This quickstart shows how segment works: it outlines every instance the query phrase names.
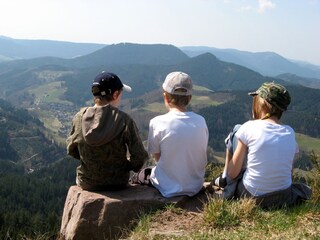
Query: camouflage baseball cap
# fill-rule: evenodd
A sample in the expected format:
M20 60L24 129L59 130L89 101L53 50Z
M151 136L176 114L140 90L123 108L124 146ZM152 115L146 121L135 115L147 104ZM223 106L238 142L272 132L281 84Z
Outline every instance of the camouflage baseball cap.
M281 85L273 82L266 82L261 85L261 86L257 91L248 93L249 95L253 96L258 95L262 98L264 99L272 105L283 111L287 110L287 108L291 102L291 98L289 93L284 86Z

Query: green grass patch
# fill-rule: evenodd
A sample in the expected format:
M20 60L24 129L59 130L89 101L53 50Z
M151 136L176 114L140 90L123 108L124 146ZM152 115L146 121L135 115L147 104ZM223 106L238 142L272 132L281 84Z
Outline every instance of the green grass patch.
M196 108L200 107L201 108L209 106L216 106L222 103L223 102L216 101L212 99L209 95L193 95L191 101L189 105L192 107L196 107ZM163 101L159 102L154 102L147 105L143 108L143 110L152 112L161 113L166 113L167 111ZM204 91L212 91L210 90L205 88L199 87L197 88L201 89L200 88Z
M320 154L320 138L316 138L310 137L309 136L298 133L296 133L296 138L300 149L302 149L306 151L306 152L310 152L313 150L315 153Z
M156 102L149 104L144 107L143 110L152 112L161 113L166 113L167 111L165 106L163 102L159 103L160 102Z
M193 85L193 90L196 91L201 91L214 92L210 89L202 86L197 85Z
M40 85L39 87L35 88L29 90L29 93L35 95L35 103L37 104L50 103L72 104L69 102L61 99L62 96L66 90L66 88L61 84L64 82L58 81L54 82L49 82L45 84Z
M192 104L190 105L199 105L212 106L216 106L220 104L221 104L221 102L215 101L210 98L210 96L201 95L203 96L201 96L193 95L190 103Z

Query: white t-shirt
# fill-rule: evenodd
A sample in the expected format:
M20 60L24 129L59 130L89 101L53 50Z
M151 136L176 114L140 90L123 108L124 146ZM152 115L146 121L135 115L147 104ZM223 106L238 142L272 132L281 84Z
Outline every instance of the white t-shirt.
M207 162L208 129L204 118L193 112L171 112L158 116L152 119L149 125L148 146L148 150L151 154L156 153L161 153L160 158L155 168L153 168L150 178L152 183L161 193L165 197L169 197L181 195L185 195L192 196L198 193L202 188L204 180L205 169Z
M291 186L292 182L292 171L294 156L298 151L298 146L295 139L295 135L294 131L290 126L272 123L265 120L251 120L242 125L236 133L236 137L242 141L248 147L247 164L247 168L243 176L243 183L246 189L252 194L256 196L271 192L285 189Z

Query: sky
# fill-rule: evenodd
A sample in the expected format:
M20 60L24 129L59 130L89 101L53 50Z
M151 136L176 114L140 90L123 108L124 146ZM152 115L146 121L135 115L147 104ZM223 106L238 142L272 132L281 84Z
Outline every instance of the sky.
M320 66L320 0L27 0L0 0L0 35L17 39L40 39L87 43L117 44L122 42L148 44L171 44L178 47L189 46L205 46L223 49L234 49L252 52L275 52L288 59L306 61Z

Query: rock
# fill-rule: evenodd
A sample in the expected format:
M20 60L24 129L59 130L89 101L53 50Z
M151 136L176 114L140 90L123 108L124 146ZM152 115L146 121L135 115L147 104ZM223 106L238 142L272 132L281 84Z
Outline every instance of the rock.
M77 186L70 187L66 200L63 214L59 239L72 240L85 240L116 239L125 234L126 230L129 231L134 225L134 221L142 215L163 207L169 204L174 204L179 207L191 208L189 210L199 210L203 204L207 198L204 192L197 197L190 198L186 196L182 196L170 198L164 198L155 188L139 185L132 185L125 189L117 191L95 192L86 191Z

